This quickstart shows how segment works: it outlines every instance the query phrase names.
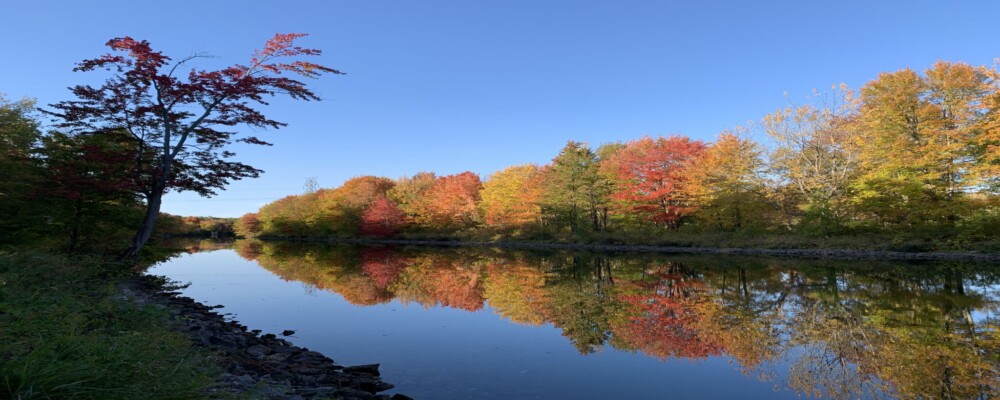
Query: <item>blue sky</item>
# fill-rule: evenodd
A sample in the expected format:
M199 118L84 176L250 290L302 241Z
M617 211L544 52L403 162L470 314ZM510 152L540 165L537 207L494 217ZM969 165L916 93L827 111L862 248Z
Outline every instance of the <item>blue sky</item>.
M316 61L348 73L308 82L325 100L307 103L278 99L264 109L270 117L290 124L286 129L256 133L275 147L234 146L241 160L266 171L262 178L234 183L227 191L209 200L192 194L167 195L163 211L184 215L238 216L284 195L300 193L307 178L316 177L321 187L338 186L349 177L370 174L394 178L422 171L450 174L470 170L484 176L512 164L548 162L569 139L597 144L654 135L682 134L709 141L720 131L755 120L793 101L803 101L812 91L843 82L856 89L882 72L908 67L922 71L938 59L991 65L1000 52L996 23L1000 2L988 1L758 1L302 1L284 6L262 1L13 1L4 4L0 91L10 98L36 97L42 105L70 98L67 86L100 80L100 73L71 73L75 62L105 53L107 39L126 35L150 41L154 47L175 58L199 51L214 55L200 66L212 69L243 61L277 31L309 33L300 44L325 51Z

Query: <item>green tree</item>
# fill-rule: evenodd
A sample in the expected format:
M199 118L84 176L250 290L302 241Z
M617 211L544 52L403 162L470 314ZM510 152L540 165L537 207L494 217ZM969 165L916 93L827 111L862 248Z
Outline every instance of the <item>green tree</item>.
M43 169L33 153L37 149L41 136L38 124L32 114L35 102L29 98L18 101L10 101L0 94L0 242L13 243L16 238L25 238L31 229L43 222L34 211L38 202L32 200L31 195L42 179Z
M552 161L551 166L546 174L545 191L543 198L542 212L547 222L558 228L569 228L572 233L588 230L600 231L602 227L600 211L607 202L607 191L598 171L598 157L585 143L570 141Z
M141 212L142 206L128 173L121 165L131 163L136 158L123 131L116 134L70 136L57 132L51 132L42 138L42 144L38 151L40 160L45 166L44 184L36 190L37 196L46 199L46 225L51 227L50 234L55 237L64 237L65 248L70 252L74 252L81 246L86 250L101 250L110 251L124 247L130 231L141 222Z

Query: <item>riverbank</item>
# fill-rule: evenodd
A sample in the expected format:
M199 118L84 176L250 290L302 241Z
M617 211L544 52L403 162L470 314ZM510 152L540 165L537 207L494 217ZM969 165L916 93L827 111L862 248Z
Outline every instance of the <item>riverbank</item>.
M899 251L856 249L816 248L753 248L623 244L583 243L562 243L523 241L482 241L448 240L394 239L318 237L262 237L263 240L280 240L314 242L383 245L406 245L456 247L488 247L539 250L572 250L585 251L694 254L756 256L821 259L854 260L941 261L965 261L995 263L1000 263L1000 253L992 253L968 251Z
M21 399L71 398L76 399L121 399L136 398L159 399L228 398L223 393L207 392L222 371L215 363L211 352L193 345L186 335L172 330L167 312L153 307L142 307L122 300L117 285L129 272L96 258L69 258L36 251L0 252L0 389L0 398Z
M323 354L296 346L272 333L263 334L258 330L251 330L235 321L228 320L214 310L224 306L206 306L172 291L165 291L159 279L151 276L138 276L123 282L121 289L123 295L140 304L166 309L177 323L179 331L185 332L197 346L210 350L215 354L223 371L219 383L210 390L237 393L251 393L257 397L267 399L307 399L311 398L357 400L382 399L404 400L410 398L403 395L375 395L394 386L381 380L377 364L353 366L340 366ZM295 332L285 331L288 336Z
M272 399L409 399L403 395L376 395L393 386L380 380L377 364L348 367L338 365L325 355L295 346L274 334L259 334L213 311L221 306L207 307L172 291L160 278L143 276L98 258L69 258L37 252L0 253L0 397L19 399L73 398L80 399L186 399L195 398L218 399L241 398Z

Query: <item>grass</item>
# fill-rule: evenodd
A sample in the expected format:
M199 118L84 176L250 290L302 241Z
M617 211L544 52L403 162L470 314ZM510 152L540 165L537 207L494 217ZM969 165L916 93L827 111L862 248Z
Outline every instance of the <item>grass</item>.
M209 398L213 394L206 392L220 372L211 363L211 355L192 346L186 335L171 331L167 313L150 305L144 306L119 300L118 284L124 275L118 267L97 259L73 259L36 252L0 253L0 392L0 398L21 399L176 399Z

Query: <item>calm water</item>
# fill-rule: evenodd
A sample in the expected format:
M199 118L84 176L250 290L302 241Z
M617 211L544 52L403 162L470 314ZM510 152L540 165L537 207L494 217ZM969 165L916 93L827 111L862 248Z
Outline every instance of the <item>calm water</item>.
M384 379L398 387L392 390L422 399L523 399L806 398L987 398L998 395L1000 276L997 267L971 264L885 264L713 257L613 255L565 252L537 253L487 250L369 247L240 241L233 248L186 254L154 267L149 272L192 284L183 293L204 303L226 305L224 310L248 327L274 333L293 328L292 343L326 353L340 364L381 363Z

